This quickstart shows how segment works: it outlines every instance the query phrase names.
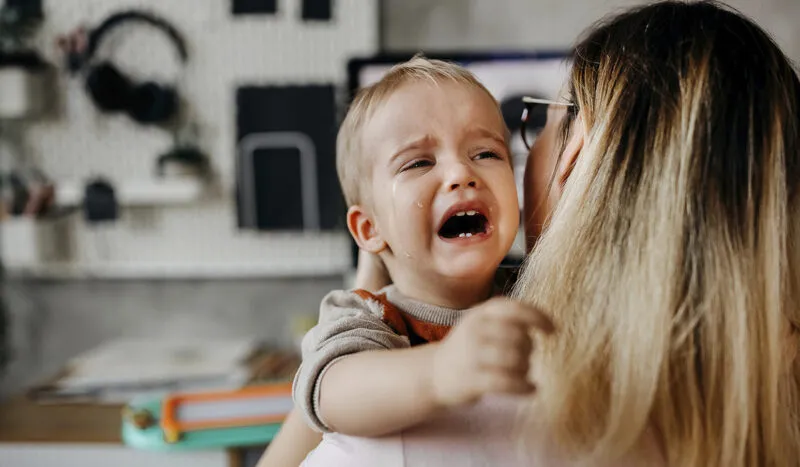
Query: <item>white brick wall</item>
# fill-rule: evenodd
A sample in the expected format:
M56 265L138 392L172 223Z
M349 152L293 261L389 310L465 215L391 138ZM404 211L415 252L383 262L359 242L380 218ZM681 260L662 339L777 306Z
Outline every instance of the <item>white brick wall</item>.
M347 58L374 53L378 42L377 0L334 0L334 23L305 23L300 17L300 0L278 0L278 15L231 16L230 0L45 0L46 22L38 38L40 49L53 63L61 63L53 40L82 23L96 25L114 11L135 7L148 8L172 22L185 35L191 57L187 69L182 73L173 47L161 33L145 25L126 27L100 50L112 50L115 63L136 77L181 78L180 92L187 98L202 128L202 145L212 157L214 168L221 176L224 193L221 198L190 205L124 211L120 223L100 230L86 226L78 215L72 216L68 230L71 260L35 268L38 272L121 276L156 275L267 275L325 273L337 272L349 267L350 253L348 238L343 232L317 235L242 232L237 229L234 195L235 139L235 90L238 84L264 84L345 83ZM170 148L170 136L159 130L135 126L126 116L100 116L84 93L82 80L61 74L59 80L64 106L59 119L34 123L26 134L31 155L55 180L77 180L101 173L113 180L145 179L152 176L155 157Z
M278 0L279 12L277 16L230 16L230 0L46 0L47 23L38 41L50 59L57 59L53 39L85 20L94 25L110 12L137 5L150 8L170 19L186 36L192 56L181 87L203 127L203 145L213 157L214 168L222 175L224 197L188 207L127 210L121 223L100 232L88 228L74 215L65 231L73 260L65 263L49 264L43 269L52 273L115 275L273 275L339 271L349 266L349 242L345 234L308 235L241 232L237 230L233 193L235 137L235 90L236 84L344 82L346 57L374 53L378 43L378 0L335 0L335 24L304 24L299 18L300 0ZM639 0L385 0L385 44L391 50L446 50L567 48L581 31L603 15L645 1ZM154 156L170 147L167 134L134 126L124 117L100 118L84 94L81 82L63 77L64 113L60 120L36 123L26 136L33 156L57 179L79 179L100 173L113 177L150 177ZM134 29L116 46L115 61L142 76L175 76L179 69L172 49L163 37L143 27ZM774 36L790 57L800 61L800 0L729 0L730 4L754 18Z

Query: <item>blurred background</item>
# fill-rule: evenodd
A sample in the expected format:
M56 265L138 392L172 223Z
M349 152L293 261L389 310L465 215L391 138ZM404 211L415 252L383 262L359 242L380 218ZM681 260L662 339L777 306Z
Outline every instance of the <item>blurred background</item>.
M527 94L555 95L565 72L562 56L582 31L602 16L643 1L581 0L0 0L0 265L0 401L0 451L13 445L20 465L44 465L42 458L26 461L24 446L40 429L13 425L28 416L2 417L21 395L64 397L64 387L54 383L91 357L108 358L102 368L136 380L149 358L165 360L226 350L232 361L265 346L292 354L303 331L314 321L320 299L330 290L347 286L354 270L354 249L342 222L344 211L335 171L335 134L352 92L377 78L389 66L418 52L468 63L498 97L512 131L522 109L517 97ZM735 0L728 2L766 27L792 59L800 59L800 2L793 0ZM241 385L243 380L225 375L221 388ZM191 465L218 465L206 458L190 458ZM101 403L122 404L126 398L116 394Z

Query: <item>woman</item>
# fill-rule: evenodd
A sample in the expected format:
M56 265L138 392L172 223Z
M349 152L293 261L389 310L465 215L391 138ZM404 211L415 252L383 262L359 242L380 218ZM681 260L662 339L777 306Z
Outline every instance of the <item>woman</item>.
M434 424L411 430L396 439L354 440L346 448L350 465L391 465L386 458L396 451L418 461L407 465L443 466L454 465L557 466L564 465L779 466L800 464L797 367L794 358L800 299L800 146L800 82L778 47L754 23L714 4L666 2L632 10L597 26L575 49L570 106L551 106L547 126L531 152L526 189L527 226L534 236L545 228L518 282L517 297L552 311L560 333L555 339L542 341L534 355L539 391L530 405L506 400L486 400L455 415L462 432L445 432ZM521 441L526 454L517 458L510 414L525 404L528 424Z
M536 211L528 220L532 228L547 223L518 282L517 297L551 311L562 335L538 350L541 391L529 412L533 421L528 440L542 440L542 427L553 436L555 450L589 462L612 460L638 444L644 434L653 433L669 466L779 466L800 464L800 391L795 353L800 305L800 83L787 58L759 27L734 12L711 3L665 2L633 10L597 27L576 47L570 82L571 106L551 106L546 136L563 135L556 153L554 189L528 190L527 205L552 204L552 195L561 196L553 215ZM549 149L543 144L533 148L531 167L548 164Z

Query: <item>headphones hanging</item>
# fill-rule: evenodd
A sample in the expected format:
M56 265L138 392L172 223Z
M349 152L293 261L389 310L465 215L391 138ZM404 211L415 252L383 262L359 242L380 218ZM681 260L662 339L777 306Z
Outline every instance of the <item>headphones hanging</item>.
M59 44L67 53L67 66L73 74L84 69L86 76L85 87L88 95L100 110L108 113L123 112L140 124L162 124L171 120L178 112L180 105L180 98L174 85L152 81L138 82L127 75L111 62L106 60L93 64L89 63L99 47L103 37L121 24L135 22L148 24L164 32L174 45L182 62L186 63L188 59L188 52L182 36L169 22L150 13L142 11L131 10L113 14L91 31L80 30L67 37L59 38Z

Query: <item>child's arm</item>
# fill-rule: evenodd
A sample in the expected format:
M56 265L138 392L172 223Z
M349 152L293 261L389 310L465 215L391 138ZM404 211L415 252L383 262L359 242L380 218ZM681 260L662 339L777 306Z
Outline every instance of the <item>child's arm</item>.
M350 291L334 291L327 295L321 304L319 323L306 334L302 342L302 362L294 380L293 395L295 405L304 415L308 423L319 432L342 431L329 423L321 413L322 381L328 371L341 362L364 352L408 348L410 344L408 338L397 334L390 326L382 321L383 305L372 299ZM365 384L375 376L363 372L344 382L348 386L358 386ZM342 432L346 435L356 433Z
M300 412L295 408L290 413L283 423L279 432L269 445L256 467L297 467L314 448L318 445L322 438L321 434L313 430L307 425Z
M321 380L320 411L330 430L354 436L375 437L390 434L415 425L427 419L443 406L435 395L431 367L437 343L410 348L385 351L373 351L363 352L344 358L332 365Z
M308 426L300 410L296 406L289 414L283 423L279 432L271 442L256 467L297 467L305 458L321 441L322 434ZM357 273L354 287L375 292L390 284L391 280L383 263L377 255L361 250L359 253Z
M549 333L553 330L550 320L536 310L506 299L495 299L477 307L440 343L398 350L361 352L334 360L319 377L318 417L330 430L356 436L379 436L402 430L424 421L439 409L458 406L475 401L484 394L497 392L526 393L534 389L528 378L528 366L532 345L530 330L534 327Z

